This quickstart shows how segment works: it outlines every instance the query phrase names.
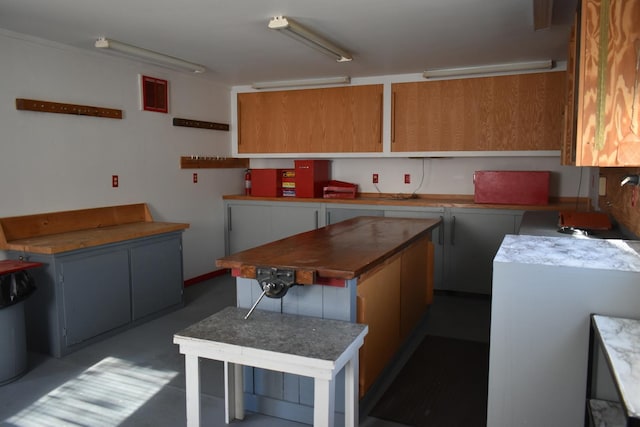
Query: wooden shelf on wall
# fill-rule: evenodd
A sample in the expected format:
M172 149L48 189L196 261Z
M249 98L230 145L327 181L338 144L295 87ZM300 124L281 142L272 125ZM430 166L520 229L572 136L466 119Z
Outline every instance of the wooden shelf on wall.
M245 169L249 168L249 158L233 158L217 157L195 156L182 156L180 160L181 165L181 169L191 169L214 168L241 168Z
M63 114L81 115L115 119L122 119L122 110L83 105L61 103L38 100L28 99L16 98L16 110L23 110L43 112Z
M226 124L204 121L194 120L179 118L173 118L173 126L188 127L212 130L229 131L229 126L230 125Z

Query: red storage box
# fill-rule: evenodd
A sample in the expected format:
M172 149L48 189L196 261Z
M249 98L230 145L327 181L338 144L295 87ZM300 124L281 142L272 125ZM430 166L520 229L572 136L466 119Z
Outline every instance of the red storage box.
M251 196L270 197L277 197L282 196L282 175L283 169L251 169Z
M323 189L323 198L348 198L352 199L355 198L357 191L357 184L350 183L341 181L331 180Z
M543 205L548 204L549 198L549 186L550 172L546 171L476 171L474 175L474 202L479 203L510 204L531 205Z
M323 189L327 184L330 179L330 165L329 160L294 160L295 170L295 183L296 197L303 198L323 198Z

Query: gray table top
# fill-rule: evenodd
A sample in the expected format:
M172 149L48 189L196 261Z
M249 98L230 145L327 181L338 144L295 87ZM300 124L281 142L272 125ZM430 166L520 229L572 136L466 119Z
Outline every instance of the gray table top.
M368 331L367 325L335 320L278 313L260 310L255 310L249 319L244 319L248 309L233 307L228 307L175 334L176 340L187 339L207 341L282 353L317 359L336 361L359 336L364 337Z

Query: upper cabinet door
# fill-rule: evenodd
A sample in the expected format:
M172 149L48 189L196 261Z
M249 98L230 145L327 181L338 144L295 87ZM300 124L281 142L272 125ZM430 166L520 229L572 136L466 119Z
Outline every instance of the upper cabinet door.
M244 154L263 153L329 153L382 152L382 85L366 85L319 89L245 93L238 94L238 153Z
M392 84L392 108L391 151L398 152L441 151L504 151L559 150L561 146L564 102L565 72L544 73Z
M640 61L640 0L580 0L574 29L576 41L570 44L569 59L575 58L575 67L567 67L570 72L569 87L575 87L575 94L568 93L567 106L567 116L563 154L563 163L584 166L640 166Z

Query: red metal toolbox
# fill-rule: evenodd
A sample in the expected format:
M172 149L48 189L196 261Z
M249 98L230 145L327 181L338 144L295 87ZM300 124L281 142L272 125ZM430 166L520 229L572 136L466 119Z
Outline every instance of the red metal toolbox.
M476 171L474 175L474 202L479 203L510 204L533 205L543 205L548 204L549 198L549 184L550 172L546 171Z
M352 199L356 197L357 189L357 184L334 180L331 180L323 189L323 198L350 198Z
M323 189L327 184L330 178L330 164L329 160L294 160L295 170L295 181L296 197L309 198L323 198Z
M251 169L251 196L272 197L277 197L282 196L282 173L283 169Z

